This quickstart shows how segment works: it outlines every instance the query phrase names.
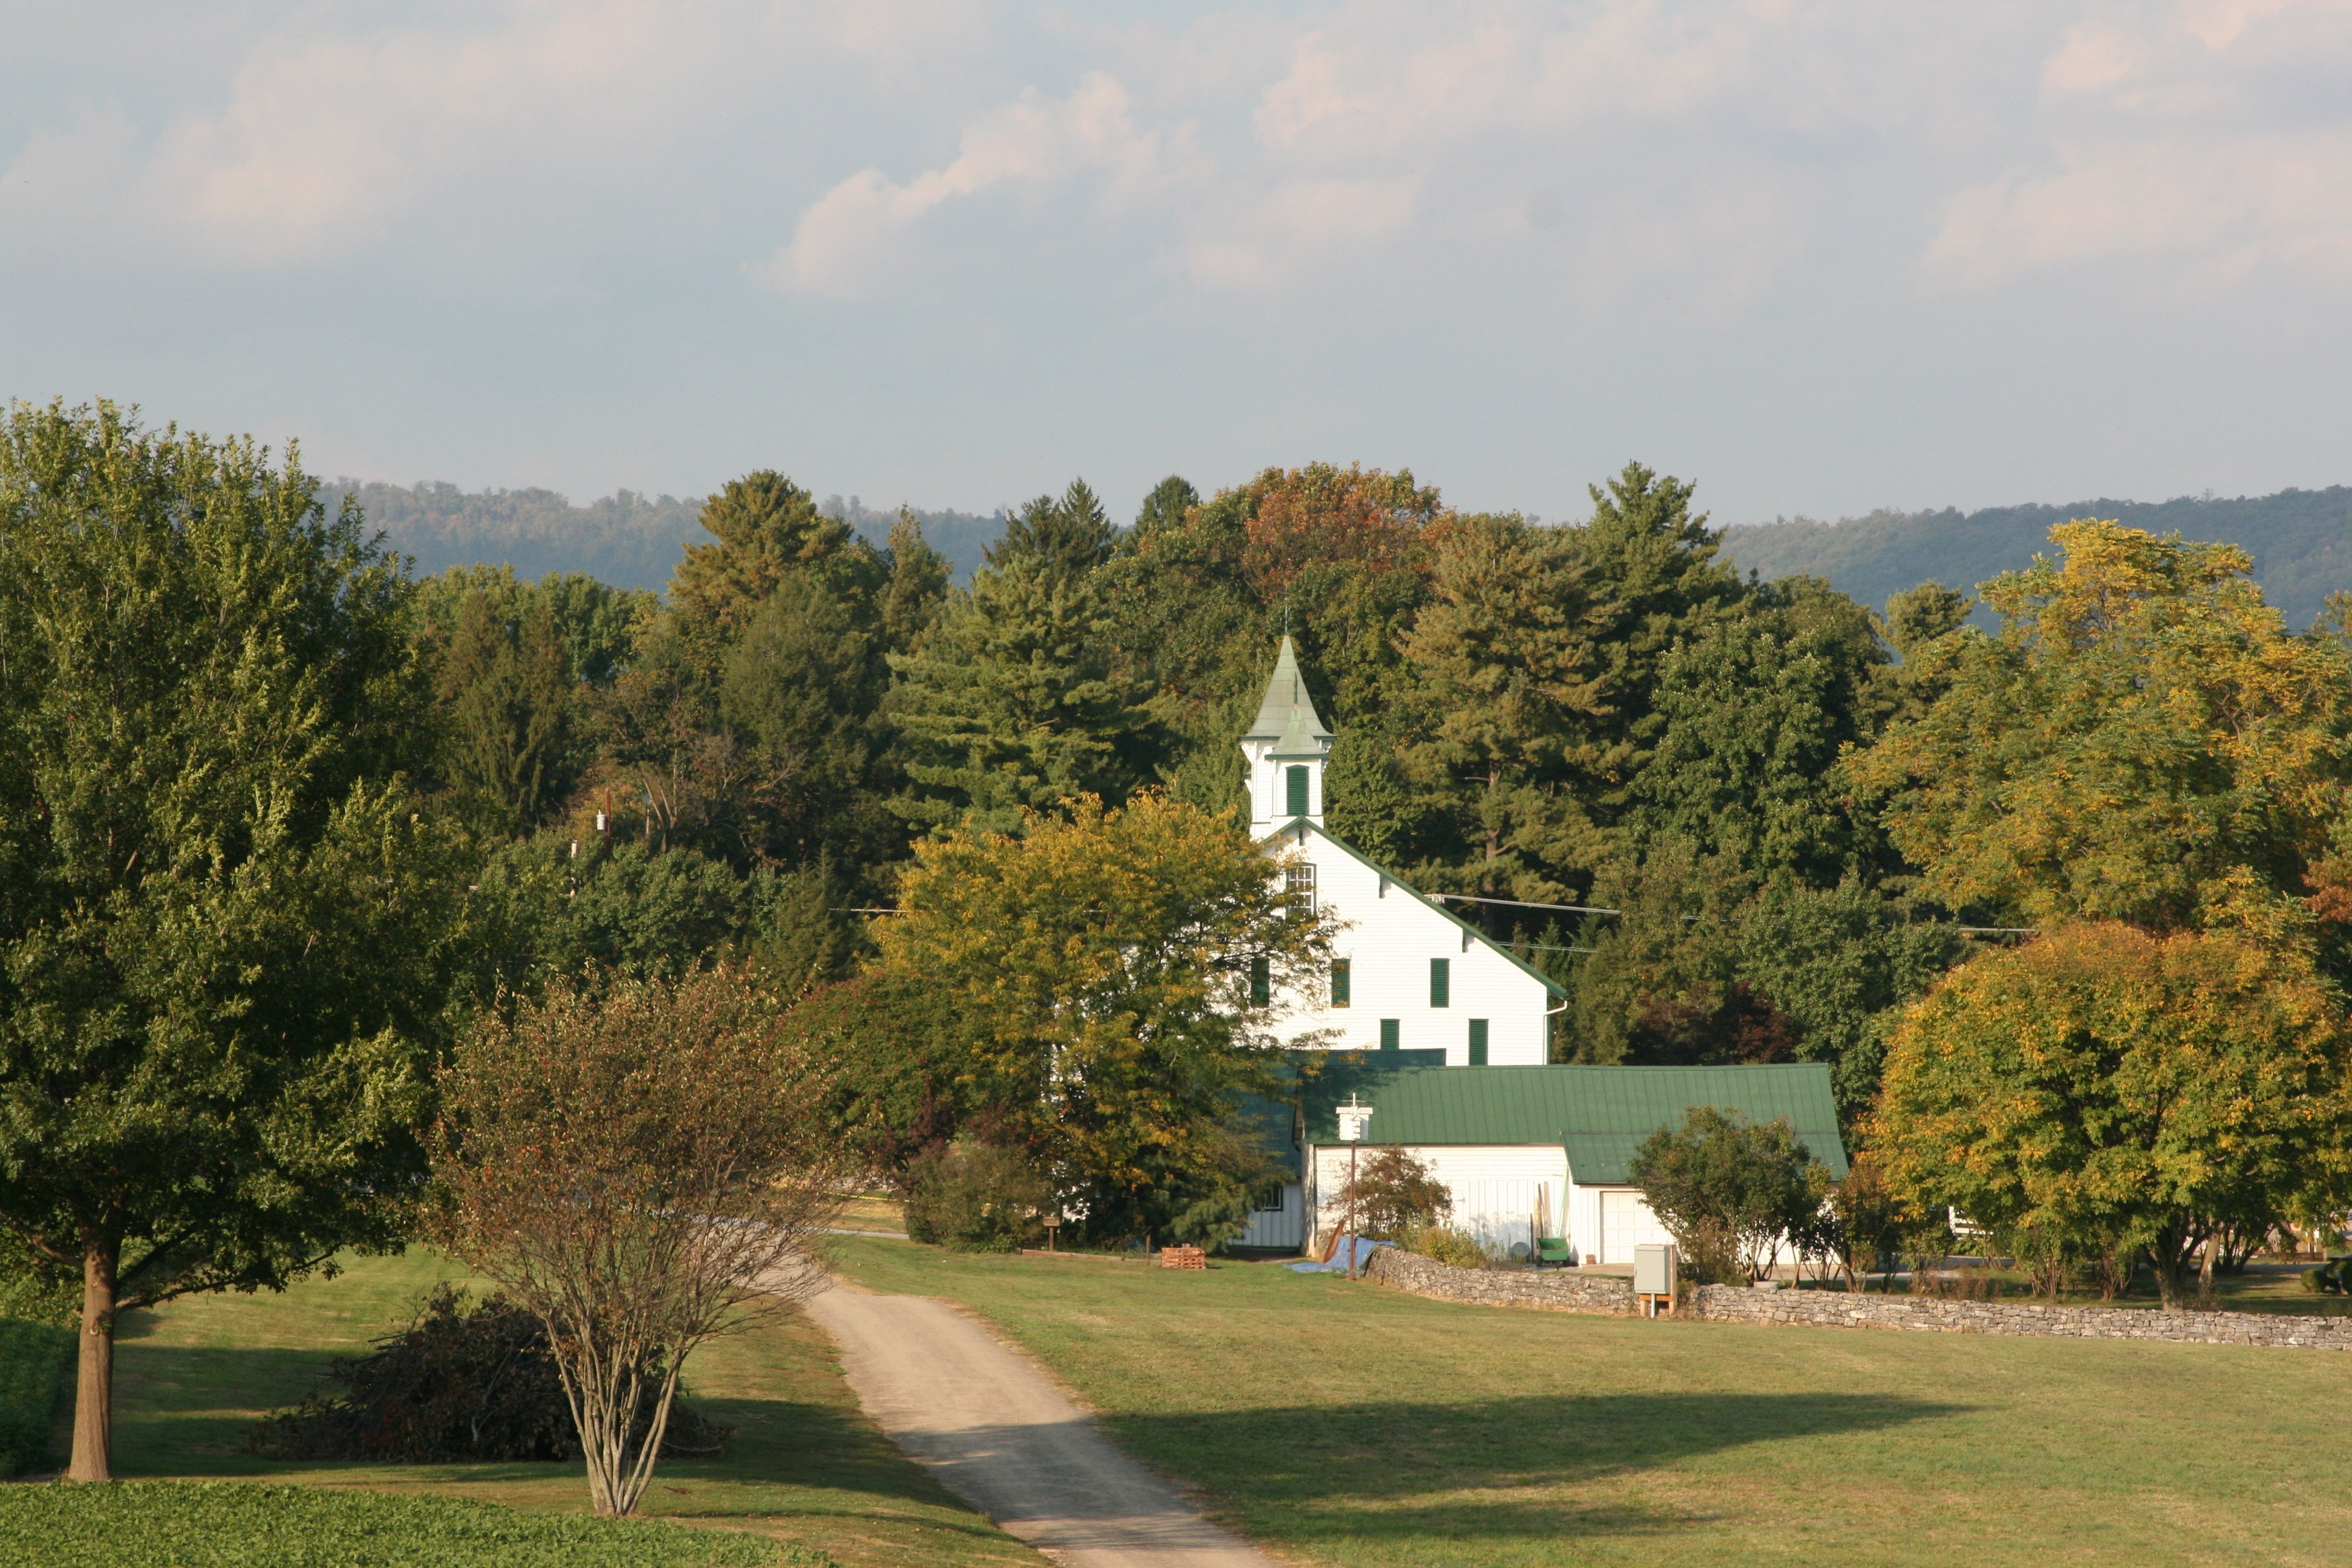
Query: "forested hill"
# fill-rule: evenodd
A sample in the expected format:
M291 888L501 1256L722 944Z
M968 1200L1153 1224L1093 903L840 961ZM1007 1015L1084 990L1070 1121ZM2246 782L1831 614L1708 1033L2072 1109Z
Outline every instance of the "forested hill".
M526 581L554 572L587 574L616 586L660 591L670 579L685 543L710 541L698 523L701 498L649 497L625 490L580 507L555 491L540 489L468 492L443 481L408 487L345 479L325 488L331 510L343 493L356 494L371 529L383 531L390 547L414 557L420 577L464 563L509 564ZM985 548L1003 531L1003 515L917 511L929 542L954 563L958 582L968 582ZM880 545L898 514L865 507L858 499L833 496L821 510L850 521L859 533Z
M1967 590L2001 572L2024 566L2047 542L2051 524L2084 516L2109 519L2161 534L2175 531L2192 541L2225 541L2243 546L2252 557L2255 576L2293 629L2309 626L2330 592L2352 589L2352 487L2336 485L2322 490L2290 489L2261 498L2215 499L2183 498L2156 504L2094 499L2062 506L2029 505L1961 512L1953 509L1907 513L1882 511L1833 523L1800 520L1731 529L1725 549L1743 571L1752 568L1767 579L1799 574L1819 575L1858 600L1882 608L1890 594L1930 579Z

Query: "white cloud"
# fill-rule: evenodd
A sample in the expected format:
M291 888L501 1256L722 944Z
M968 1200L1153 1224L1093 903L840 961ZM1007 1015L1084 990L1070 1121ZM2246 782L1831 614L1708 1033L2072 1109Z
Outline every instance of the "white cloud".
M1838 22L1766 5L1723 4L1684 14L1648 0L1606 0L1595 7L1520 5L1475 16L1365 0L1322 13L1319 26L1284 38L1213 28L1236 56L1265 60L1265 69L1237 95L1234 72L1202 69L1195 45L1128 49L1129 79L1091 71L1066 100L1028 90L970 121L955 160L903 180L870 165L841 180L799 212L791 238L751 273L782 291L834 296L885 294L919 276L918 258L951 240L924 221L948 204L1016 184L1041 200L1075 199L1102 224L1142 236L1180 278L1210 289L1255 291L1378 269L1417 243L1473 240L1481 248L1526 238L1530 191L1584 186L1580 198L1545 197L1572 230L1637 189L1654 208L1633 220L1644 237L1706 235L1672 258L1669 270L1698 279L1717 275L1740 294L1790 257L1782 180L1743 149L1720 147L1671 168L1630 144L1651 132L1676 146L1727 104L1811 127L1825 118L1821 100L1791 94L1775 56L1818 47ZM1722 250L1725 213L1761 219L1771 243ZM1151 202L1099 199L1102 174L1114 166Z
M116 106L62 138L37 135L11 167L7 185L62 155L59 141L79 142L78 157L103 173L83 184L77 208L85 224L175 238L215 260L276 265L310 263L362 249L422 205L486 174L572 172L641 138L656 139L725 51L712 47L709 17L638 0L608 0L597 5L483 7L460 26L420 16L406 26L362 31L288 29L262 34L238 67L219 108L178 113L131 157L125 110Z
M1381 239L1406 227L1414 212L1415 182L1401 179L1302 179L1289 182L1245 203L1226 199L1199 215L1182 248L1184 272L1196 282L1222 289L1252 290L1290 281L1316 260Z
M2116 86L2131 73L2137 55L2128 37L2112 28L2084 22L2066 28L2060 46L2045 61L2041 77L2045 90L2053 94L2095 92Z
M2352 100L2308 90L2310 78L2345 79L2328 68L2352 66L2352 5L2336 0L2195 0L2175 10L2068 27L2042 65L2040 132L2021 163L1970 181L1948 197L1923 258L1928 277L1949 286L1985 287L2046 268L2158 261L2191 287L2224 283L2267 266L2338 283L2352 282Z
M1170 151L1181 137L1135 129L1128 90L1109 74L1093 70L1065 99L1048 100L1031 89L964 131L956 159L898 184L871 167L843 180L803 213L792 240L751 271L757 279L785 291L840 297L876 293L906 273L910 231L928 215L949 202L973 197L1003 185L1046 185L1085 174L1099 186L1105 205L1118 206L1175 177Z
M1979 185L1956 195L1926 258L1932 272L1959 285L1989 285L2042 268L2149 258L2175 258L2194 264L2194 279L2232 279L2268 262L2352 283L2352 130L2322 137L2257 134L2216 138L2137 139L2073 150L2059 171L2042 176Z

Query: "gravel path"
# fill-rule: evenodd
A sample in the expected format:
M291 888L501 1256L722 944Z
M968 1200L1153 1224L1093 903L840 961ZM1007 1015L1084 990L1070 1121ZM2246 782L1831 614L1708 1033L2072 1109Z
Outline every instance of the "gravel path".
M1275 1560L1208 1522L1171 1488L1124 1456L1027 1356L1004 1345L946 1302L929 1298L866 1294L837 1284L805 1304L840 1349L845 1373L865 1409L894 1443L1008 1532L1069 1568L1277 1568Z

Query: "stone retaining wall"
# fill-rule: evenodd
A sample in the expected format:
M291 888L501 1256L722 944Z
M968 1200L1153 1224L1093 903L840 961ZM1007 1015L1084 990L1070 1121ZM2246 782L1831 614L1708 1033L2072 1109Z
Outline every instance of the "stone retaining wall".
M1686 1291L1675 1315L1716 1321L2116 1340L2153 1340L2352 1351L2352 1318L2213 1311L2176 1313L2129 1308L2076 1308L1818 1290L1761 1289L1735 1286L1707 1286ZM1573 1271L1475 1270L1453 1268L1397 1248L1382 1247L1371 1258L1368 1277L1383 1285L1438 1300L1604 1315L1632 1316L1636 1309L1630 1279L1584 1275Z

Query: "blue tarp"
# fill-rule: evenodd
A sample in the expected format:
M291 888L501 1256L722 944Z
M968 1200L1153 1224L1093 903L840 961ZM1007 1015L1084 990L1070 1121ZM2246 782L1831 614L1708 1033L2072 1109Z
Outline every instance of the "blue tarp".
M1327 1262L1305 1261L1286 1266L1293 1272L1348 1272L1352 1250L1357 1272L1361 1274L1375 1250L1391 1246L1389 1242L1343 1236L1333 1249L1330 1260Z

